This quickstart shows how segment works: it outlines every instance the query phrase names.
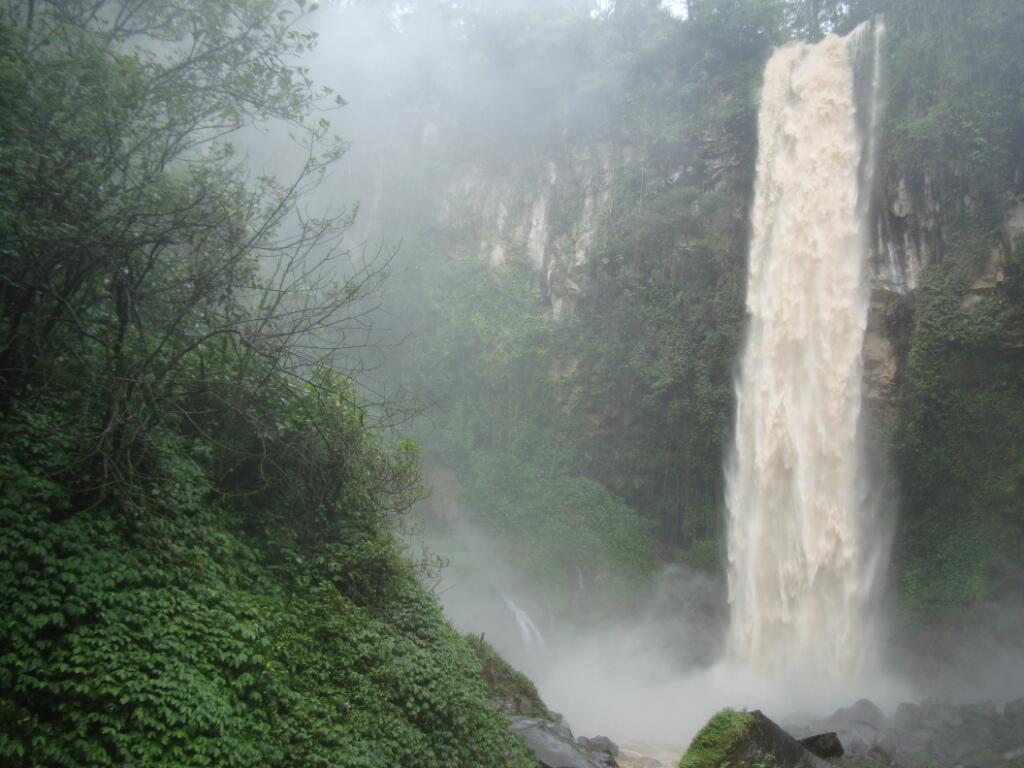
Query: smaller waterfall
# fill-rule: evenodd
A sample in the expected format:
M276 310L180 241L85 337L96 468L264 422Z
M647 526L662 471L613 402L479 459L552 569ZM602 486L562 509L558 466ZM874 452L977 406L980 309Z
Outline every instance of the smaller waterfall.
M512 599L504 597L506 605L513 615L516 621L522 643L529 654L547 654L547 648L544 638L538 627L526 611L517 606Z

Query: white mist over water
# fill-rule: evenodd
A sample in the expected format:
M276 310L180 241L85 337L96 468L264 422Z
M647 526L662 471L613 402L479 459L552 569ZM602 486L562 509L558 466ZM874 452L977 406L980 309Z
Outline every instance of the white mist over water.
M867 221L878 114L880 21L860 28L846 38L830 36L815 45L791 44L776 51L766 66L759 117L759 137L747 297L750 326L739 375L735 448L727 467L726 497L729 519L730 654L734 660L760 673L826 687L847 682L872 666L871 608L885 539L876 532L860 443L862 352L868 312ZM854 65L861 43L873 43L873 63L864 117L859 122Z

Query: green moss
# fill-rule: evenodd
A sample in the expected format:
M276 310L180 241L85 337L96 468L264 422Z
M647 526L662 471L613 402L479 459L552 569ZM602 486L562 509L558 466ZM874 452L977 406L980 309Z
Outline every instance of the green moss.
M505 713L548 719L552 719L552 714L541 698L533 682L525 675L510 665L482 636L478 637L472 634L466 634L465 639L481 663L484 680L487 686L491 705Z
M754 717L748 713L726 708L716 713L693 739L687 751L679 762L679 768L719 768L727 763L729 755L739 740L745 736L754 721Z

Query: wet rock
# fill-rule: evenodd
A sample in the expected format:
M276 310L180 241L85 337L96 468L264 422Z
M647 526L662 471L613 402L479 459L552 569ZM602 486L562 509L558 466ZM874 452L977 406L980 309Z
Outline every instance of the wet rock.
M840 740L835 732L826 732L799 739L800 744L814 754L823 759L838 758L843 756L845 751Z
M846 727L858 725L869 726L876 730L881 730L885 725L886 717L880 708L868 699L860 699L851 706L837 710L827 721L839 727Z
M749 713L756 719L746 737L747 744L740 750L740 760L731 765L752 768L764 765L768 756L772 755L774 768L830 768L830 764L814 754L792 736L758 710Z
M832 716L819 724L823 728L835 731L847 754L854 755L865 755L874 747L885 741L885 732L887 725L887 719L879 707L867 699L860 699L851 706L837 710Z
M773 768L832 768L831 764L811 752L792 736L758 710L747 713L724 710L715 715L695 737L680 763L681 768L762 768L769 765Z
M610 755L591 751L576 741L568 727L545 720L530 718L511 718L510 730L523 738L528 748L543 768L616 768L615 759Z
M576 740L579 745L592 752L608 754L612 757L618 757L620 753L619 747L606 736L596 736L594 737L580 737Z
M845 750L843 764L852 768L912 768L926 764L939 768L1024 768L1024 744L1021 739L1024 729L1024 700L1008 703L1001 712L993 703L960 704L932 701L900 704L891 718L887 718L873 703L863 700L848 708L841 709L825 720L813 721L791 730L801 736L809 736L816 730L834 729Z

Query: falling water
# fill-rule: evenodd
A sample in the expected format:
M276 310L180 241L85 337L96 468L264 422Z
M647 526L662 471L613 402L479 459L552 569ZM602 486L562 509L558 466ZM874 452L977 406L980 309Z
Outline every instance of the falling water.
M515 619L522 644L529 654L547 653L547 648L543 635L527 612L521 608L512 600L506 597L504 601Z
M803 673L803 678L825 682L847 678L862 667L868 653L868 606L874 580L877 542L868 528L870 519L858 430L861 414L862 351L868 308L866 265L868 203L872 184L879 99L881 20L842 38L830 36L816 44L791 44L776 51L765 68L759 120L759 145L752 224L747 301L750 323L739 375L735 445L725 474L729 525L729 589L731 608L731 654L744 663L768 673ZM868 80L858 89L854 73L865 70ZM855 66L865 50L872 60L869 67Z

